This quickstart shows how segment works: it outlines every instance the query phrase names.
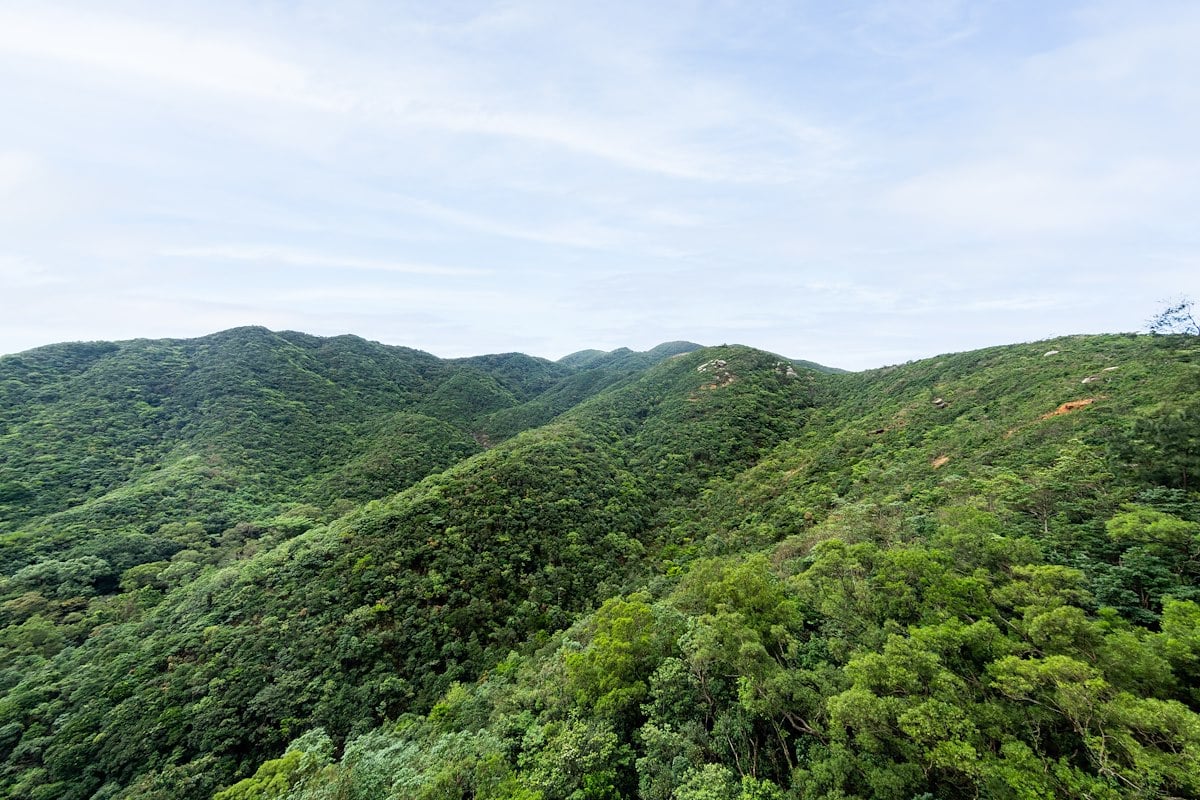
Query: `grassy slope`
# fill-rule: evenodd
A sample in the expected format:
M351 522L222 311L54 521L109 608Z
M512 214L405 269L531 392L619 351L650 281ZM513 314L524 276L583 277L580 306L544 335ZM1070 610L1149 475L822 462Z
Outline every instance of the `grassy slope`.
M765 521L778 531L792 533L861 504L883 508L895 504L913 516L955 502L958 496L1000 495L1013 477L1028 484L1060 458L1072 440L1105 452L1134 488L1123 444L1132 436L1136 421L1171 405L1189 402L1200 383L1200 370L1194 352L1172 339L1141 336L1076 337L948 355L909 364L838 377L824 382L822 413L811 418L804 434L786 443L721 495L722 519L732 527L747 527L747 520ZM1009 520L1025 529L1044 526L1028 514ZM1065 413L1055 413L1063 404L1094 401ZM742 508L749 512L748 519L737 519Z

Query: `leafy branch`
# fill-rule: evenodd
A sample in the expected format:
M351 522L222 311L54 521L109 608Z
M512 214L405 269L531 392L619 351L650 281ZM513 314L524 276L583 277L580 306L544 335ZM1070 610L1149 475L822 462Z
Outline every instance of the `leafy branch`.
M1183 296L1149 320L1148 325L1149 331L1154 334L1177 334L1200 335L1200 327L1192 313L1194 301L1188 297Z

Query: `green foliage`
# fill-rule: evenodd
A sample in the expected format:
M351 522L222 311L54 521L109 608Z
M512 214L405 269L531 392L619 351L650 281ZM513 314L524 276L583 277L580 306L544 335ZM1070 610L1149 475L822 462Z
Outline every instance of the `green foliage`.
M640 594L626 599L617 597L607 600L592 616L593 631L591 640L583 651L568 654L565 661L569 685L576 694L578 703L595 711L598 716L618 718L632 710L636 710L647 694L650 674L667 651L673 639L664 623L657 619L648 595Z
M1195 383L1193 380L1185 402L1164 402L1135 423L1127 451L1137 464L1152 480L1187 491L1194 488L1200 472L1200 402L1194 399Z
M554 364L514 353L450 361L358 340L241 329L198 340L58 346L0 359L0 791L14 798L525 798L749 798L1200 797L1200 607L1196 606L1200 524L1190 442L1197 366L1181 337L1081 337L959 354L858 374L819 373L748 348L667 345L645 354L584 352Z
M272 800L285 797L295 784L301 780L308 766L304 753L294 750L290 750L281 757L264 762L256 771L254 775L214 795L214 800Z
M328 501L347 500L359 503L391 495L412 485L428 475L444 470L483 450L468 434L448 422L419 414L400 412L383 420L370 435L365 448L322 480L317 494Z

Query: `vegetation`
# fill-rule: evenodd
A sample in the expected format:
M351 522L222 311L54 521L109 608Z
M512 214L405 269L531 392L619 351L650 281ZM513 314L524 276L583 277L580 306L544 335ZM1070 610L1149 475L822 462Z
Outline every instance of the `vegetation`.
M0 361L0 794L15 798L631 798L1200 797L1200 365L1191 336L1078 337L957 354L853 375L817 369L748 348L668 344L647 353L583 351L553 363L514 354L451 361L358 340L241 329L197 340L49 346Z
M1200 327L1193 314L1194 302L1190 297L1180 297L1165 308L1149 321L1148 328L1154 334L1181 334L1200 335Z

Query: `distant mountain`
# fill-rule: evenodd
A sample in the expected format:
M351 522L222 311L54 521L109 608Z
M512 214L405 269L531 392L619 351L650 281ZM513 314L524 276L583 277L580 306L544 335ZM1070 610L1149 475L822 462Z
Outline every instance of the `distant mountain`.
M199 339L58 345L0 358L0 791L12 798L702 798L1200 796L1194 765L1200 757L1200 493L1200 369L1194 337L1088 336L955 354L872 371L845 374L745 347L667 343L645 353L582 351L555 362L512 353L451 360L356 339L242 328Z
M595 349L588 349L575 352L562 357L556 362L564 366L571 367L577 367L584 366L598 359L608 355L608 351L604 351Z
M798 368L810 369L815 371L836 374L845 374L850 371L839 368L827 366L814 362L802 359L795 359L789 358L788 361Z

